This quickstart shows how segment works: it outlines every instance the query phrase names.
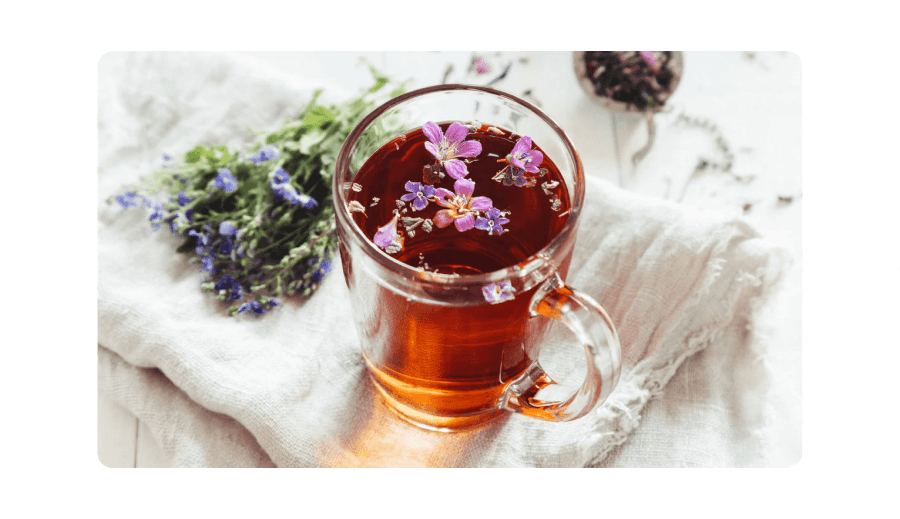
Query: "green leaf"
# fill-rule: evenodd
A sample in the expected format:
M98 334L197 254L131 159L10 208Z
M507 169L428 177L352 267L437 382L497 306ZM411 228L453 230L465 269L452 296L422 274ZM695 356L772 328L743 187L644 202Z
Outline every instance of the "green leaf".
M305 115L303 119L305 125L313 127L320 127L324 124L335 120L334 114L327 108L320 106L316 106Z
M188 163L195 163L200 161L205 155L206 149L202 146L199 145L194 148L186 153L185 160Z

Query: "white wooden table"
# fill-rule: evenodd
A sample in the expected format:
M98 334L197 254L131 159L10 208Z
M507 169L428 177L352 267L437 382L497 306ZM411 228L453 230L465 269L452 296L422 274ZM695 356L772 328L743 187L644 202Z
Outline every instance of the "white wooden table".
M774 442L773 463L782 466L795 464L800 459L801 401L801 69L799 57L790 53L712 52L686 52L684 76L665 113L656 115L657 137L650 153L634 167L630 157L645 144L647 136L646 122L633 114L615 114L590 101L575 83L571 53L545 52L513 53L479 53L492 68L484 76L468 70L475 53L463 52L392 53L388 52L337 53L251 53L231 55L263 74L324 85L342 84L353 90L371 83L371 78L359 61L361 55L395 79L412 79L411 88L444 82L487 83L511 64L506 78L493 85L536 103L565 129L582 155L586 171L633 191L708 209L741 212L771 242L788 250L795 258L783 289L772 303L777 320L770 340L779 347L770 349L767 360L773 374L776 417L771 433ZM98 457L108 467L167 467L171 464L144 424L98 390ZM697 169L699 159L717 165L727 161L720 144L725 143L733 156L732 175L711 168Z

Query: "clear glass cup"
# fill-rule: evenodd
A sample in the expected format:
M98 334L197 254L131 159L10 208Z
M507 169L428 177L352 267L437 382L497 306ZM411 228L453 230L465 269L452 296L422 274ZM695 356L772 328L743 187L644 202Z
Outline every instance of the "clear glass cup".
M570 421L583 416L600 406L616 386L621 372L621 349L615 328L608 315L595 300L564 283L572 256L584 197L584 174L581 159L563 130L538 108L513 95L490 88L466 85L442 85L416 90L390 100L370 113L350 134L338 155L333 183L336 222L342 265L365 360L375 385L401 417L421 427L444 432L481 425L509 411L548 421ZM364 162L390 140L422 126L425 121L488 124L530 137L557 166L566 183L570 214L565 226L545 247L522 262L492 272L462 276L438 274L412 268L380 250L354 221L348 208L351 186ZM563 401L543 401L536 396L537 392L555 383L537 362L549 319L556 319L568 326L584 349L588 370L582 386ZM508 285L514 297L492 302L485 295L484 288Z

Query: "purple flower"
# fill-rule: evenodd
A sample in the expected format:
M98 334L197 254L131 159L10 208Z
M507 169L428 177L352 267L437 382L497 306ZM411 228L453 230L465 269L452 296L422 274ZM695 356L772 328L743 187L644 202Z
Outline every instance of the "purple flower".
M490 284L482 287L483 294L486 301L492 304L500 303L506 301L514 299L516 290L511 284L509 280L505 280L497 284Z
M127 192L122 194L115 196L115 200L125 209L133 207L139 207L142 197L133 192Z
M186 205L192 201L192 199L187 196L184 192L180 192L177 196L177 203L182 207Z
M227 301L242 299L243 293L241 284L231 276L225 275L214 285L214 290L220 291L225 290L231 292L225 295Z
M523 136L515 145L513 149L506 158L509 163L517 168L533 173L539 173L538 166L543 162L543 154L539 151L531 150L532 143L531 138L527 136Z
M379 247L390 253L399 251L402 247L404 241L398 235L396 227L399 218L399 214L396 214L389 223L379 228L373 239L374 243Z
M524 171L520 169L510 166L507 174L502 181L503 185L509 186L514 185L518 187L522 187L528 183L528 179L524 175Z
M204 233L199 233L195 230L191 229L187 232L189 236L195 236L197 239L197 246L204 245L202 246L208 245L209 241L209 236Z
M245 303L241 305L238 309L238 313L245 313L251 309L257 316L267 313L265 309L259 302L255 301L251 301L250 303Z
M405 189L411 193L401 196L401 200L406 201L413 201L412 205L414 210L418 211L424 209L428 203L427 199L435 195L435 188L430 185L408 181L405 185Z
M224 236L234 236L237 232L236 228L232 222L227 220L220 223L218 230L220 234Z
M330 272L332 268L331 260L324 260L319 264L317 269L312 273L312 279L316 282L320 282L324 278L326 274Z
M157 203L152 206L153 211L150 216L149 220L153 225L154 232L160 228L160 224L156 222L161 221L164 217L163 208L162 204Z
M228 168L222 168L218 170L218 174L214 181L215 188L216 187L223 190L228 193L234 192L237 188L237 180Z
M655 69L657 61L653 52L654 51L639 51L641 56L651 67Z
M293 186L288 183L279 184L274 183L274 178L270 183L270 185L276 198L282 200L289 202L291 206L299 204L306 209L310 210L315 208L318 206L318 202L310 196L298 192Z
M423 131L430 142L425 143L426 149L440 161L449 175L455 179L461 179L469 173L465 164L456 157L475 157L483 150L480 143L476 141L465 141L468 131L467 127L456 122L451 124L445 136L436 123L430 121L423 125Z
M267 303L271 309L279 305L278 301L274 298L272 298L270 297L267 302Z
M486 64L483 58L481 57L476 59L476 66L475 68L477 73L482 74L490 72L490 66Z
M201 263L203 267L201 271L209 274L213 274L217 273L219 269L215 267L213 259L211 256L201 256Z
M290 179L289 175L283 168L279 167L279 168L275 170L272 176L271 183L275 185L279 185L287 183Z
M509 220L502 217L500 211L495 208L491 208L486 214L486 218L478 218L475 223L475 228L482 230L487 230L491 236L495 232L502 235L505 231L501 226L509 222Z
M261 148L257 153L252 156L249 160L254 163L257 164L268 161L268 160L275 159L279 157L279 153L276 147L272 145L266 145Z
M168 161L172 160L172 157L165 153L164 154L163 152L162 157L164 161Z
M493 206L491 199L482 196L472 198L475 182L467 179L458 179L454 185L455 194L444 188L439 188L435 191L436 203L446 208L437 212L433 220L439 228L447 227L452 222L461 233L474 227L475 222L474 211L486 211Z

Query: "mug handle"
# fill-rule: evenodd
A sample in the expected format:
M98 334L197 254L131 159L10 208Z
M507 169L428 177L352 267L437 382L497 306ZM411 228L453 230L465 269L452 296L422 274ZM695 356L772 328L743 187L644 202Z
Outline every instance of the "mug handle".
M584 346L588 366L586 378L580 389L565 401L543 401L534 397L538 391L552 384L556 384L536 361L519 377L508 386L504 398L504 409L543 420L563 422L574 420L587 414L601 405L616 386L621 372L621 350L617 332L607 313L593 298L568 286L563 282L558 273L554 273L549 281L539 289L532 300L531 317L543 316L559 320L567 326Z

